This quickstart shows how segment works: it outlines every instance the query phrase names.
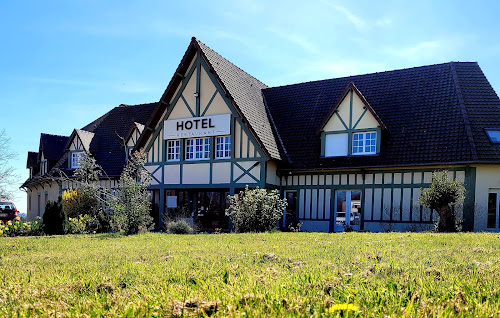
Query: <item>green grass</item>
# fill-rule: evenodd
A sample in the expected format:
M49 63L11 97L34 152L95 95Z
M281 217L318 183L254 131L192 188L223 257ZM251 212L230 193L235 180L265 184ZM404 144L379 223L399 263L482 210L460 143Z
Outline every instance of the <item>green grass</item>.
M321 234L315 233L269 233L261 234L166 235L150 234L126 237L106 235L0 238L0 316L123 316L127 317L158 316L305 316L423 316L498 316L500 312L500 239L498 234L414 234L402 233L380 234L357 233ZM354 304L359 311L327 311L335 304Z

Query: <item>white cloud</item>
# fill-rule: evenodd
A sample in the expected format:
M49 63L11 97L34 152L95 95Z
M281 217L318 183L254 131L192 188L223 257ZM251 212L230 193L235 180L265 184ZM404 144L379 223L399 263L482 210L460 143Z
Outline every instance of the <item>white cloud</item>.
M346 19L352 23L355 27L357 30L361 31L365 30L367 26L367 23L361 18L353 13L348 9L345 7L340 5L334 4L326 0L321 0L321 2L345 16Z

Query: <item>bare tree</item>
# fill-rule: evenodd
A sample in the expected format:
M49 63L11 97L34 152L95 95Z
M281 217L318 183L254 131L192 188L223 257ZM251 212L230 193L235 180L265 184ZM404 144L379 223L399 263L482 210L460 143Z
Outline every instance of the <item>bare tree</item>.
M10 145L10 139L3 128L0 132L0 200L6 200L13 199L14 195L13 189L16 187L12 186L18 181L19 176L15 174L15 171L10 162L17 157L17 154L11 150Z

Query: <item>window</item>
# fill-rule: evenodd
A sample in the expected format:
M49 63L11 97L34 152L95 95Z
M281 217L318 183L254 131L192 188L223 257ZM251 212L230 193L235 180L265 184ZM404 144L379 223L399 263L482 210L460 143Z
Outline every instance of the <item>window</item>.
M489 137L491 142L496 143L500 143L500 129L491 129L493 130L486 129L486 132L488 136Z
M79 162L84 156L84 152L80 152L82 151L78 152L72 152L71 155L71 168L78 168L80 167L80 163Z
M127 146L126 149L126 160L130 159L132 156L132 154L133 146Z
M205 160L210 159L210 143L211 137L202 138L186 139L186 160Z
M31 166L29 169L29 178L32 178L33 176L33 169Z
M231 156L231 136L223 136L221 137L216 137L216 157L217 159L230 158Z
M180 160L180 140L168 140L167 143L167 161L176 161Z
M356 155L361 154L376 154L376 140L377 132L365 132L363 133L357 133L353 134L352 154Z
M40 170L40 175L44 175L47 171L47 160L45 159L41 161Z
M499 230L499 222L500 194L500 190L490 190L488 194L488 207L487 212L488 210L487 219L487 229L494 230Z

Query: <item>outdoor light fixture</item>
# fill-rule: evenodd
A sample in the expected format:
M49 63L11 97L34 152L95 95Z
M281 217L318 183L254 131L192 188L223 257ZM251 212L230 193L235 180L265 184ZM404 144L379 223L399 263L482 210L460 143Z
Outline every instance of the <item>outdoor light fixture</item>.
M198 92L196 92L193 94L195 98L198 98L199 95Z

